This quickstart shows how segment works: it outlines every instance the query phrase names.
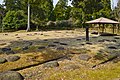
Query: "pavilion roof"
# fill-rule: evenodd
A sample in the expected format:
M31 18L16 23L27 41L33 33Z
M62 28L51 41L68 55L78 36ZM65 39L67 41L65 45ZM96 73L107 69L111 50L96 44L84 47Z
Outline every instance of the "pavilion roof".
M119 22L106 18L102 17L99 18L94 20L88 21L85 23L92 24L119 24Z

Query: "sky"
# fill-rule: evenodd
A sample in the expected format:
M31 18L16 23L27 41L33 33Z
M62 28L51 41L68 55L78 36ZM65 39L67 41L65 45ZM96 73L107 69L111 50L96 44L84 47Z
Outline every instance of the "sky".
M111 0L111 1L114 5L114 7L118 5L117 4L118 0ZM111 5L111 6L113 10L113 5Z
M54 7L56 5L59 0L53 0ZM71 5L72 0L68 2L68 5Z
M118 5L117 4L118 0L111 0L111 1L114 5L114 7ZM54 7L56 5L59 0L53 0ZM68 5L72 4L70 3L72 2L68 2ZM111 7L113 7L112 4Z
M117 5L118 0L112 0L113 3L114 1L114 6L118 6ZM54 4L54 6L57 4L58 0L53 0ZM3 0L0 0L0 4L2 4ZM67 4L70 5L72 3L70 2Z
M3 1L4 0L0 0L0 5Z

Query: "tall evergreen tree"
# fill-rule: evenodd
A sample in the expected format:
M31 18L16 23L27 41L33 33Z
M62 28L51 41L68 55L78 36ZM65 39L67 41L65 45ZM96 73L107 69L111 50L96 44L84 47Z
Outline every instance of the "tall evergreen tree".
M68 0L59 0L54 10L55 16L56 16L56 20L65 20L66 18L65 19L66 13L66 11L68 8L67 4L68 6Z
M120 0L119 0L117 6L113 11L115 19L119 21L120 21Z
M109 19L110 15L109 13L111 12L111 5L110 7L111 3L110 5L110 0L73 0L72 5L73 3L74 8L77 8L81 10L81 12L82 10L85 15L84 18L86 19L84 20L89 20L94 19L100 17L108 17Z
M5 15L5 11L6 13L4 6L0 4L0 28L2 25L2 21Z
M21 0L4 0L5 6L7 11L12 10L10 11L15 10L20 10L21 8Z
M49 20L50 15L52 10L53 10L53 0L4 0L5 6L7 11L14 11L23 10L26 15L27 15L28 11L27 13L28 9L27 11L28 2L30 5L30 11L31 17L30 15L31 19L31 22L36 25L37 25L37 26L41 24L41 21L45 21Z

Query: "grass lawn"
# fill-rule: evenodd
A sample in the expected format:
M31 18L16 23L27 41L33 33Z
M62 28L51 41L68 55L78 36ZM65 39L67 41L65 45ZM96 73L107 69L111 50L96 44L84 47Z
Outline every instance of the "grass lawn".
M80 69L65 71L61 71L53 72L53 74L49 77L46 79L44 80L117 80L115 79L120 78L120 63L114 63L116 64L110 63L105 64L107 65L102 65L98 68L94 69L90 69L82 67Z
M107 41L99 43L99 42L96 41L103 39L113 40L116 38L112 37L100 37L92 38L91 34L90 37L90 42L93 44L86 44L86 43L83 36L85 36L85 32L83 31L80 32L80 30L69 31L65 30L67 31L57 31L37 32L30 32L28 33L24 32L10 33L6 33L9 35L3 35L2 33L0 34L1 38L0 42L2 43L1 46L4 47L3 45L8 46L6 47L11 47L13 51L14 51L18 54L12 54L15 55L20 56L20 58L18 61L12 62L7 62L3 64L0 64L0 72L3 72L9 70L16 70L22 74L25 78L25 80L113 80L119 78L120 78L120 62L114 63L113 61L107 62L109 63L102 64L94 68L90 67L101 62L108 59L108 52L109 54L108 46L112 45L116 47L120 41L119 39L116 39L116 42L111 42ZM70 60L64 59L61 61L58 60L59 66L60 67L50 68L44 68L41 66L45 64L41 64L50 60L56 59L65 55L68 53L68 58L70 58ZM78 58L79 55L80 57L80 54L86 54L90 56L92 58L88 61L83 61ZM70 64L79 66L79 68L72 70L69 69L67 70L63 68L70 65L72 65ZM55 44L58 46L54 48L48 48L49 43L50 44ZM68 50L57 50L56 51L57 47L61 47L61 46ZM24 52L23 47L27 45L29 47L28 52L26 49ZM47 48L44 49L39 51L39 49L38 48L42 46ZM102 50L103 55L97 54L99 52L99 50ZM5 57L9 55L6 55L2 54L0 57ZM68 45L60 45L60 43L65 43ZM97 55L97 58L99 57L100 59L95 59L93 58ZM29 46L29 44L31 41L33 45ZM118 49L115 50L120 50L119 46ZM59 43L54 43L54 42L58 42ZM5 43L9 43L10 44L5 44ZM14 35L19 34L16 36ZM16 37L21 37L19 38ZM101 58L102 56L102 60Z
M23 54L14 54L21 57L18 61L12 62L7 62L3 64L0 64L0 72L2 72L10 70L14 70L15 68L15 70L19 69L17 70L22 69L32 66L31 67L38 64L44 63L44 62L58 58L64 55L65 53L62 51L57 51L49 49L45 50L47 49L44 50L40 52L34 52L25 54L21 53ZM5 55L0 55L3 56Z

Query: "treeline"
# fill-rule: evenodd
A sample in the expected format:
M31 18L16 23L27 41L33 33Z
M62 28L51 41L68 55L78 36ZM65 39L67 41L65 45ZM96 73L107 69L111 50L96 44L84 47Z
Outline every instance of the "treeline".
M37 30L54 29L66 29L79 27L83 27L85 26L85 22L89 20L95 19L101 17L105 17L118 20L119 17L118 16L117 18L118 14L115 12L119 10L118 9L117 7L113 12L111 9L111 1L109 0L72 0L72 6L68 6L68 1L70 0L59 0L55 7L53 5L53 0L4 0L4 4L0 5L0 15L1 29L2 27L6 30L13 30L13 31L17 30L26 29L27 27L27 8L28 2L30 5L30 10L31 14L30 18L31 28L33 30ZM116 13L116 15L114 14Z

